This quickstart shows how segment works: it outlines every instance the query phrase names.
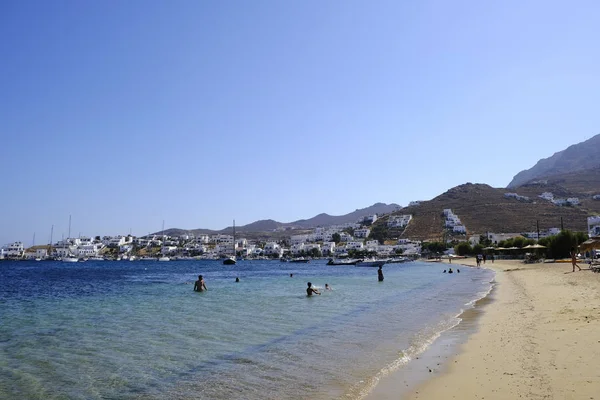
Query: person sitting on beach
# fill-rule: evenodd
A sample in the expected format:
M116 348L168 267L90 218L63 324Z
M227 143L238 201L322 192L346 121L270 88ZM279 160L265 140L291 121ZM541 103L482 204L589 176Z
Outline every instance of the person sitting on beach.
M575 272L575 267L577 267L580 272L581 270L582 269L578 266L577 261L577 254L574 247L571 247L571 253L570 251L571 256L571 260L573 269L572 272Z
M448 271L448 273L453 273L453 269L452 271L451 267Z
M194 291L198 292L207 291L207 288L203 279L203 275L199 275L197 280L194 285Z
M330 286L326 283L325 286L325 290L332 290Z
M443 273L446 273L447 271L448 270L444 270Z
M460 273L460 271L461 270L457 269L457 273Z
M378 273L378 281L381 282L385 279L384 278L382 270L382 266L379 266Z
M312 283L310 282L308 282L307 285L308 286L306 290L307 294L307 296L312 296L314 292L314 294L321 294L318 290L312 287Z

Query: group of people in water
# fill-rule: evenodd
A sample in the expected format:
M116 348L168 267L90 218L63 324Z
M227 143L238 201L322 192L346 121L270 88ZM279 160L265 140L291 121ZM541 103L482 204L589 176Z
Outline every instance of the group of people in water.
M203 292L208 290L205 282L202 275L199 275L197 281L195 281L193 290L196 292ZM313 287L311 282L308 282L306 291L308 296L312 296L314 294L320 295L321 293L319 290ZM384 278L382 269L381 265L378 270L378 281L381 282L385 279ZM329 284L325 282L325 290L333 290ZM240 282L240 278L236 276L235 282ZM290 273L290 277L293 278L293 273Z
M450 269L449 267L449 270L444 270L443 273L452 273L454 272L451 267ZM460 269L457 269L456 272L459 273L460 273Z

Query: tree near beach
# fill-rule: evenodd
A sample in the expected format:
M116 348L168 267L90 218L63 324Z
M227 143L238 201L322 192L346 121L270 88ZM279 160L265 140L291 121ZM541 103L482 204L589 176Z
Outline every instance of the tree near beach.
M547 247L546 257L557 259L570 257L570 251L571 247L576 247L587 239L587 235L582 232L572 232L568 230L562 230L559 234L540 239L538 243Z

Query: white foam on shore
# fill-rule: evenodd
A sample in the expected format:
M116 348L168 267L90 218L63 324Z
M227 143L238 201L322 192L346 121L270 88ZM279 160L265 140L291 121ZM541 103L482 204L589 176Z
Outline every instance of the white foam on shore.
M467 310L462 308L456 315L449 320L443 321L437 326L433 333L425 331L423 336L419 335L421 338L426 337L426 339L413 344L405 351L401 352L401 356L381 369L377 374L366 381L359 382L360 386L346 394L346 398L354 400L361 400L368 396L382 379L398 370L423 353L439 338L445 333L458 326L462 321L461 315ZM477 302L487 297L492 291L495 285L495 273L489 282L483 283L485 285L489 285L485 291L477 293L476 298L465 304L469 308L474 308ZM352 393L355 389L358 393Z

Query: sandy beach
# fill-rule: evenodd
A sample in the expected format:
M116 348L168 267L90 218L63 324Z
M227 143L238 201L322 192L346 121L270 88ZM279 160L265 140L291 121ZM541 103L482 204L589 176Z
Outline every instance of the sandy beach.
M431 369L430 378L407 395L403 395L406 384L402 369L385 378L367 399L376 400L405 398L418 399L600 399L600 274L594 273L581 264L584 271L572 273L571 263L540 264L524 264L518 261L497 261L493 264L489 262L484 266L496 270L496 285L489 301L483 301L475 321L475 331L459 349L458 354L446 357L437 367ZM466 265L474 265L474 259L460 260ZM453 268L459 267L457 260L452 263Z

